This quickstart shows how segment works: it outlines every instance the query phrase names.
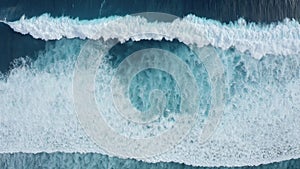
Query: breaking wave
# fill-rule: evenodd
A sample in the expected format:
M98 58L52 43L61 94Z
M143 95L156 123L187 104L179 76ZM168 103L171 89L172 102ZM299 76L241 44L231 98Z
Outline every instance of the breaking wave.
M189 66L193 65L197 56L190 51L188 47L197 44L199 48L210 44L214 47L223 64L226 80L226 100L224 114L219 126L210 140L204 144L199 144L198 135L202 128L202 122L200 118L193 128L181 142L168 152L152 157L141 159L148 162L178 162L198 166L233 166L256 165L300 157L300 101L300 61L298 45L300 47L300 24L294 20L270 25L264 25L247 24L242 20L227 25L190 15L180 20L176 20L171 23L148 22L144 18L130 16L99 19L82 21L67 17L53 18L46 14L39 17L28 19L22 18L18 21L12 22L4 22L16 31L25 34L29 33L35 38L40 38L45 40L56 39L55 44L48 43L46 50L40 53L37 60L32 61L27 58L22 58L16 61L16 66L6 75L1 75L0 82L0 108L1 112L0 143L0 153L23 152L94 152L111 155L96 145L83 130L77 119L73 101L73 78L76 61L81 49L86 41L81 39L105 39L115 38L124 43L117 46L100 66L96 79L98 86L96 96L102 106L107 105L106 109L110 109L109 104L113 101L106 97L109 93L108 89L114 68L109 62L118 55L126 55L122 47L135 48L141 43L143 47L149 43L155 47L170 51L179 56L185 56L186 62ZM151 130L147 133L140 133L141 129L131 125L121 126L111 124L120 134L131 136L151 135ZM134 92L139 90L138 79L130 86ZM114 123L114 117L107 113L106 117L110 123ZM201 70L198 77L206 77L208 72ZM168 128L175 121L165 121ZM157 34L139 34L146 31ZM149 76L155 78L157 74L153 74ZM144 74L140 74L137 78L141 78ZM203 85L207 84L203 78ZM168 80L169 84L175 83ZM158 129L154 132L162 132Z
M300 25L298 21L288 19L283 22L276 23L268 25L258 25L254 23L247 23L242 19L230 24L222 24L217 21L196 17L198 16L189 15L181 19L175 19L172 23L154 22L148 22L145 18L137 16L114 16L106 18L87 20L82 20L66 17L52 18L49 14L45 14L38 17L28 19L24 16L19 20L12 22L2 21L7 24L15 31L24 34L29 34L36 38L47 40L58 40L62 38L98 39L102 38L105 40L111 38L116 38L123 42L131 39L137 41L144 39L151 39L160 40L163 38L170 40L177 39L187 44L196 44L200 47L209 44L223 49L227 49L233 46L241 52L249 51L254 57L259 59L266 54L285 55L298 54L300 51ZM148 32L152 34L141 34L141 32Z

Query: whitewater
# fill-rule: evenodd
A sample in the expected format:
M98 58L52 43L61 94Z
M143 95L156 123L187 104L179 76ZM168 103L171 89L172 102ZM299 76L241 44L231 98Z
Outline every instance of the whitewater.
M15 67L6 74L0 74L0 123L0 153L25 152L94 152L114 156L97 146L84 131L78 120L74 106L73 89L73 81L75 65L81 50L89 39L104 41L111 39L115 39L125 44L129 41L139 43L139 41L148 40L165 43L169 42L177 44L181 48L172 52L180 55L194 56L186 58L192 62L195 56L186 46L193 48L213 47L220 58L225 73L226 99L224 112L218 128L208 142L201 144L197 137L202 127L200 119L184 139L170 151L151 157L140 159L147 162L178 162L196 166L234 166L257 165L296 158L300 158L300 60L300 25L298 21L291 20L265 25L247 23L242 19L232 23L226 24L192 15L187 16L169 23L159 22L148 22L145 18L137 16L118 16L89 20L81 20L63 16L57 18L51 17L48 13L40 16L27 19L23 17L13 22L1 21L11 27L14 31L24 34L29 34L34 38L46 40L58 40L54 43L48 43L45 51L39 52L37 60L32 60L27 57L21 58L15 61ZM96 76L96 82L99 86L96 93L99 106L109 110L112 98L106 96L110 94L109 87L114 69L103 61ZM105 114L108 121L121 134L129 136L133 135L140 136L144 134L139 126L130 133L129 129L136 127L129 125L120 126L114 123L114 115ZM172 125L173 121L164 121L167 125ZM166 46L166 50L172 50L171 46Z
M177 39L187 44L195 44L199 47L210 44L223 49L227 49L233 46L242 52L249 51L253 57L260 59L264 55L269 54L284 55L299 54L300 36L299 22L287 19L283 22L275 23L268 25L257 25L254 23L247 23L242 19L230 24L222 24L217 21L201 18L194 15L189 15L181 19L177 19L170 23L163 22L157 23L146 22L148 20L142 17L129 15L124 17L118 16L89 20L82 20L66 17L52 18L49 14L45 14L38 17L27 19L23 16L18 20L14 22L1 21L7 24L15 31L24 34L29 34L35 38L46 40L58 40L64 37L69 38L92 39L96 40L102 38L105 40L112 38L117 38L121 43L130 39L137 41L144 39L151 39L160 40L164 38L168 40Z

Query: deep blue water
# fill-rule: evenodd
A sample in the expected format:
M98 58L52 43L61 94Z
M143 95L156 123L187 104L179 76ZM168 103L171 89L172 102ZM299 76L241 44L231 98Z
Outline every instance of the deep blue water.
M117 0L95 1L79 1L61 0L46 1L4 0L0 2L0 19L5 19L12 21L19 19L24 13L27 17L38 16L44 13L49 13L53 16L64 16L78 17L81 19L89 19L114 15L123 15L141 12L164 12L179 16L184 16L191 13L201 17L205 17L225 22L234 21L241 17L248 21L252 21L258 23L267 23L281 21L286 17L291 18L300 19L300 1L286 0L287 1L275 0L262 1L254 0L248 0L244 1L240 0L219 1L215 0L201 1L183 0L167 1L151 0L152 1L142 0L123 1ZM26 153L0 154L0 168L203 168L201 167L194 167L176 163L158 163L152 164L134 160L126 160L118 158L114 158L99 154L93 153L80 154L76 153L58 153L40 153L36 154ZM7 73L11 67L11 64L14 59L27 55L33 59L37 58L37 53L45 49L46 43L55 43L51 41L47 42L35 39L28 35L22 35L15 32L6 25L0 23L0 72ZM300 169L300 159L286 161L263 165L255 167L239 167L244 169L249 168L253 168L274 169L278 168L283 169Z

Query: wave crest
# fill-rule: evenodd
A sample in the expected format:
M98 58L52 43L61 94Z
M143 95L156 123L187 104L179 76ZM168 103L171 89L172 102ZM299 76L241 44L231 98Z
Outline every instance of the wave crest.
M105 40L112 38L119 39L122 43L130 39L137 41L145 39L149 39L160 40L164 38L168 40L177 39L186 44L195 44L199 47L209 44L223 49L227 49L233 46L241 52L249 51L253 57L259 59L266 54L283 55L299 54L300 50L300 23L294 20L287 20L276 24L264 25L260 25L252 23L247 23L242 19L230 24L221 24L220 22L198 17L194 15L189 15L181 19L177 19L170 23L158 22L148 22L145 18L138 16L112 16L107 18L103 18L90 20L84 20L74 19L64 16L57 18L52 17L48 14L44 14L40 16L28 19L23 16L19 20L12 22L2 21L7 24L15 31L24 34L29 34L38 39L49 40L58 40L64 37L69 38L92 39L96 40L102 38Z

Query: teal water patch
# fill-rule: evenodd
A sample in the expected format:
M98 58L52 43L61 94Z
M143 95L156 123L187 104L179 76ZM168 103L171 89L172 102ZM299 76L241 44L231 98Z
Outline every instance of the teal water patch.
M233 167L195 167L178 163L171 162L169 163L162 162L156 163L147 163L135 160L129 159L122 159L99 154L95 153L62 153L58 152L56 153L39 153L35 154L29 153L20 153L4 154L0 154L0 168L5 169L19 169L28 168L32 169L45 168L74 168L97 169L299 169L300 165L300 159L296 159L268 164L257 166Z
M201 62L196 54L187 46L177 40L170 41L164 40L158 41L154 41L144 40L136 42L134 41L129 41L123 44L119 43L112 48L109 53L106 57L108 63L110 64L112 68L116 69L123 60L130 55L135 52L141 50L149 48L154 48L166 50L173 53L185 63L191 70L197 82L198 87L201 89L201 97L199 105L204 110L200 110L207 113L209 108L211 88L209 84L207 71L204 66ZM131 103L138 109L142 112L150 108L149 100L150 91L154 89L162 90L165 94L168 100L166 110L164 113L165 117L169 112L174 112L179 113L181 97L180 94L180 90L172 76L166 72L160 70L152 69L148 69L138 73L132 80L129 90L129 98L131 99Z

